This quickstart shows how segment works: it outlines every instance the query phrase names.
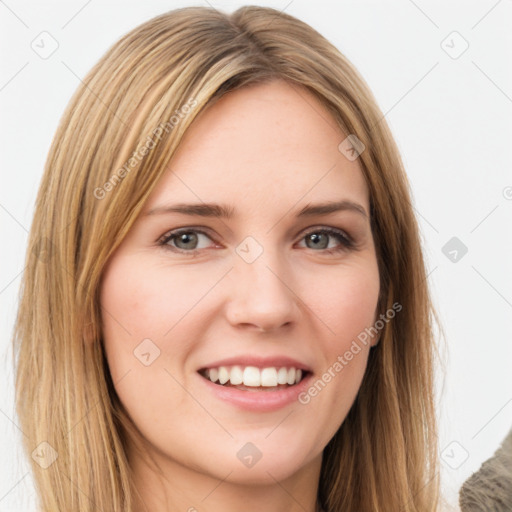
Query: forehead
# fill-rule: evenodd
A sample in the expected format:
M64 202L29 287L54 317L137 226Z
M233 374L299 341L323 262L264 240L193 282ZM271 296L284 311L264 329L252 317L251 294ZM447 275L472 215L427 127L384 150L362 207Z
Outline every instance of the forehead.
M148 209L160 202L178 198L182 200L231 203L250 214L303 203L318 200L352 199L362 203L368 211L368 193L363 174L357 160L351 162L339 151L338 146L346 137L326 108L306 89L279 80L269 83L254 85L230 92L202 112L193 122L172 159L168 170L148 201Z

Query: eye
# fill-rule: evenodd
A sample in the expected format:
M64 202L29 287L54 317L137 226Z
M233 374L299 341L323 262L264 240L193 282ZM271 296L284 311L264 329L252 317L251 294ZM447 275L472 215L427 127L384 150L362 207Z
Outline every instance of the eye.
M332 228L318 228L307 233L300 240L305 240L306 248L313 249L329 254L343 251L347 251L355 247L354 241L343 231ZM201 246L201 238L207 239L213 241L208 234L201 230L193 228L186 228L167 233L158 241L158 245L175 252L195 254L200 250L208 247L207 242ZM330 243L333 239L337 242L334 246Z
M304 235L307 248L321 249L328 253L335 253L348 250L354 248L354 241L346 234L343 231L332 228L323 228L310 231ZM329 238L334 239L338 242L339 246L329 246Z
M202 236L211 240L211 237L204 232L196 229L187 228L187 229L180 230L168 233L157 243L162 246L166 246L170 249L180 252L189 252L193 253L198 250L205 248L206 247L198 247L199 241Z

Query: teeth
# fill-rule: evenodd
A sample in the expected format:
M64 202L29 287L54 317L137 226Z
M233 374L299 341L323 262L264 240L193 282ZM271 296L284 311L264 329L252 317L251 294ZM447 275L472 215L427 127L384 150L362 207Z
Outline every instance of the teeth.
M277 373L276 369L272 367L273 368L264 368L261 372L261 386L268 387L278 386L277 385Z
M235 366L231 368L230 381L232 385L239 385L243 383L244 377L243 378L244 373L241 367L239 366Z
M282 369L281 367L277 373L277 381L279 385L282 385L287 384L287 379L288 371L287 369L283 367Z
M206 375L212 383L218 382L222 385L229 383L234 386L243 385L249 387L275 387L279 385L293 385L300 382L303 373L301 369L290 368L282 367L278 369L275 367L269 367L260 369L253 366L242 367L238 366L228 367L222 366L218 368L211 368L206 371Z
M224 384L229 380L230 376L230 375L226 367L220 367L218 371L218 376L220 384Z
M248 386L259 387L261 383L261 377L259 369L255 367L246 367L243 372L243 385Z

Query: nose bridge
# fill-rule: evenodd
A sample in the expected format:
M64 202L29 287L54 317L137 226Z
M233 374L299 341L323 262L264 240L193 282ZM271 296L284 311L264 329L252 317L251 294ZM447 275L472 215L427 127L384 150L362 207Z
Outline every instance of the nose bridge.
M232 274L233 286L230 295L228 308L230 322L235 323L251 324L267 330L277 328L296 319L297 307L297 296L293 291L293 284L291 275L286 266L285 255L279 251L278 247L269 246L271 237L267 237L263 243L252 237L247 237L236 249L234 268Z

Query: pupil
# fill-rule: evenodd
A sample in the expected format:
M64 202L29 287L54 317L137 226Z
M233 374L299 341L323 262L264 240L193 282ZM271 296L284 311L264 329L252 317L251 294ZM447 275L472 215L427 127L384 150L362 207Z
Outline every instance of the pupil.
M187 242L194 241L194 238L197 238L196 235L189 233L185 233L181 234L178 240L180 243L184 243L186 244Z
M309 236L310 241L312 241L315 245L317 247L320 245L322 245L320 241L320 237L323 236L324 236L324 234L320 234L314 233ZM324 248L325 244L323 244L322 248Z

